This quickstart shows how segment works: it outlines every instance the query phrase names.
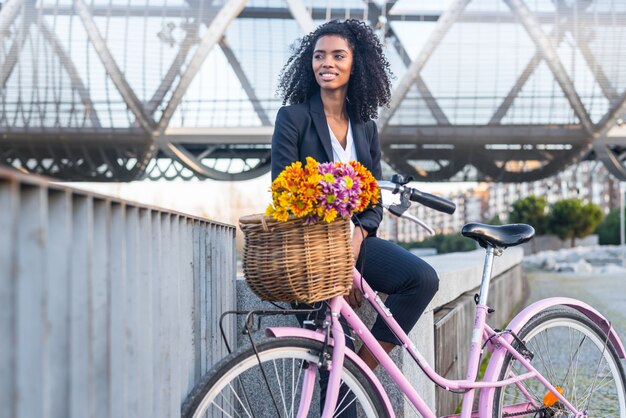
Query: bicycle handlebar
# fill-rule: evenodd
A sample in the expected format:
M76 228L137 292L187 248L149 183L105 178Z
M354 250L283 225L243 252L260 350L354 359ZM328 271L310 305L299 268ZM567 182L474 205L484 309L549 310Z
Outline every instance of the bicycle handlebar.
M382 189L390 191L394 194L408 192L410 195L409 199L414 202L416 202L433 209L449 214L453 214L456 209L456 205L450 200L421 191L420 190L396 183L388 181L378 181L378 185Z

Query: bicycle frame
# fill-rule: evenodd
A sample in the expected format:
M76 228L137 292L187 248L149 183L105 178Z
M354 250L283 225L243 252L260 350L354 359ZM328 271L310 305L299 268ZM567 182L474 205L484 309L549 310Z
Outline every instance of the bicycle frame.
M461 413L450 417L469 418L476 417L491 418L494 393L496 388L518 383L528 379L536 379L576 416L582 416L582 412L575 409L572 405L545 377L540 374L524 356L513 347L514 339L510 332L518 332L530 318L543 309L557 305L567 305L579 310L600 326L614 346L620 358L626 358L624 347L608 321L592 307L577 300L566 298L552 298L539 301L520 312L511 322L506 332L497 333L485 322L489 310L486 304L495 251L491 246L487 251L473 329L466 379L462 380L451 380L443 377L434 370L400 327L382 301L361 276L357 270L353 269L353 284L363 292L363 297L369 301L401 341L403 347L416 362L430 380L447 390L465 391ZM334 346L325 406L322 417L330 417L335 408L340 384L340 374L346 352L363 369L369 371L368 367L350 350L345 350L345 336L338 317L342 315L350 326L377 359L420 414L426 418L437 418L391 358L378 343L367 327L342 296L331 298L328 319L333 337L329 344ZM277 337L301 337L324 341L325 335L323 330L312 331L300 328L282 327L273 327L266 330L267 335ZM501 366L508 352L527 369L527 373L499 380ZM316 368L308 373L302 393L301 411L297 416L305 416L308 410L302 409L303 403L307 409L312 397ZM483 344L493 353L483 380L476 381ZM385 392L375 375L367 373L384 398L390 416L395 416ZM520 412L535 406L529 398L529 402L507 407L504 412ZM478 413L472 411L476 389L481 389Z

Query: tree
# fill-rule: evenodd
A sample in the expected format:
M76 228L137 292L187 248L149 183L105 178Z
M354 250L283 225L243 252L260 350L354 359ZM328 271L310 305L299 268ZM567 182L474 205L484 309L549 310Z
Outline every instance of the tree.
M514 223L521 223L528 224L534 227L537 235L542 235L546 233L548 228L549 215L548 212L548 203L545 197L532 195L522 199L521 199L513 203L511 211L509 213L509 222Z
M556 202L551 206L550 230L563 240L570 239L572 248L575 244L575 238L584 238L593 232L603 219L603 214L601 208L597 205L590 202L583 205L582 199L571 198L573 199L564 199Z
M620 222L619 209L617 208L610 211L596 230L596 234L598 235L599 245L620 245Z

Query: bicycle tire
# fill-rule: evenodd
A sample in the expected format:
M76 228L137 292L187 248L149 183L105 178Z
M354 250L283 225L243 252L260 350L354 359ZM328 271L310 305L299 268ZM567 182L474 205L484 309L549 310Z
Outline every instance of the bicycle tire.
M623 367L612 344L601 329L581 312L565 306L558 306L541 311L527 322L522 328L518 336L534 356L531 362L535 368L555 386L563 389L565 398L577 409L587 411L589 417L603 417L626 418L626 380ZM494 400L493 417L522 416L569 416L569 410L557 401L551 406L544 405L544 398L549 391L536 379L530 379L520 383L539 408L545 408L543 414L511 415L502 413L503 405L513 405L527 402L528 399L516 384L496 389ZM501 380L511 372L517 376L527 370L510 353L504 359L499 378ZM514 347L519 348L520 344L516 343Z
M295 416L298 406L298 390L300 385L293 382L294 377L301 377L302 364L317 363L322 346L321 342L300 338L267 339L256 344L260 359L265 366L266 375L271 381L270 386L274 389L269 389L263 380L256 355L252 347L247 347L228 356L221 361L208 373L205 378L188 397L182 408L182 416L186 418L211 416L238 416L235 412L243 412L241 416L268 417L278 416L268 390L272 390L281 410L280 416ZM375 417L387 417L384 401L373 383L356 363L345 357L342 378L356 398L360 416ZM308 416L319 416L319 404L311 403ZM343 411L345 404L338 400L337 412ZM291 364L284 376L279 376L278 370L285 372L285 364ZM224 412L224 408L231 408L235 413L229 414ZM316 390L319 386L318 372L315 380ZM274 381L276 377L283 380L277 386ZM285 396L288 390L294 391L294 387L296 393ZM241 386L246 386L246 395L240 390ZM250 394L254 394L254 400L249 399ZM223 389L227 392L224 396Z

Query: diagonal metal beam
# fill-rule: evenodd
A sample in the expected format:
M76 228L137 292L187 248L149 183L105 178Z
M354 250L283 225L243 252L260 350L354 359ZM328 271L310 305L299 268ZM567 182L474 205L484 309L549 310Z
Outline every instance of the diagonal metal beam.
M240 82L242 87L244 90L262 124L267 126L271 126L271 122L265 110L262 106L250 81L244 71L239 61L227 41L225 36L222 37L219 43L221 49ZM208 25L212 22L206 14L202 14L202 8L197 0L187 0L187 2L194 10L198 10L198 14L203 16L203 21Z
M397 110L422 69L434 51L449 29L463 11L469 0L456 0L451 2L448 8L439 18L430 36L417 57L413 60L392 94L389 109L382 109L378 122L379 129L382 133L387 126L391 118Z
M54 32L50 27L43 16L39 21L39 28L43 36L50 44L54 52L67 72L70 78L72 87L76 90L84 106L86 112L91 122L93 127L100 128L101 126L93 103L88 90L85 86L78 71L74 65L70 57L64 49L62 44Z
M626 181L626 168L624 165L620 155L615 152L616 150L611 149L606 137L603 137L594 142L593 149L596 155L596 159L602 162L603 164L610 173L621 181Z
M30 26L34 18L34 9L31 4L28 3L23 5L21 26L20 24L19 31L14 38L10 49L6 56L6 60L0 67L0 88L3 90L14 69L17 64L19 57L29 34ZM6 15L16 13L20 7L14 7L13 9L8 11ZM7 28L13 22L9 22ZM12 15L13 19L15 19L15 15Z
M558 57L556 49L542 29L541 24L522 0L504 0L512 11L520 20L522 24L537 48L542 54L561 89L581 123L591 135L594 130L594 126L588 113L576 91L574 86Z
M161 151L187 168L192 171L198 176L203 178L226 179L231 177L221 178L224 174L212 168L208 167L202 162L203 158L200 156L196 156L186 151L184 146L172 143L171 138L166 136L168 130L164 130L158 139ZM271 123L265 111L262 107L251 84L241 66L234 53L228 44L224 36L221 36L219 43L222 50L229 63L233 69L249 99L263 124L271 127ZM186 0L202 17L209 27L211 23L211 19L215 19L216 15L209 18L201 13L202 9L196 0ZM225 32L225 26L222 32Z
M386 1L381 5L377 4L377 3L370 0L363 0L368 10L368 18L372 24L372 26L375 26L375 23L378 22L380 16L384 14L385 16L389 17L393 16L390 13L392 8L394 7L398 0L392 0Z
M603 117L598 123L593 135L595 139L605 136L609 130L613 128L617 120L622 117L626 114L626 91L615 100L613 105L611 108Z
M14 21L18 13L24 2L24 0L8 0L3 3L0 12L0 49L1 47L1 42L3 37L7 33L10 26Z
M214 18L203 35L200 44L191 59L185 71L182 75L159 121L157 128L159 135L164 131L192 81L200 69L203 63L212 49L219 41L231 21L237 17L245 5L248 0L228 0L223 6Z
M542 53L536 52L530 60L505 98L496 110L487 125L499 125L506 114L528 80L542 60Z
M506 114L528 80L542 60L544 55L538 51L531 58L513 86L488 123L488 125L494 125L499 124ZM564 37L564 32L563 28L559 28L558 32L555 28L552 34L554 41L557 45L561 43ZM554 31L558 34L555 38L554 36Z
M618 92L612 85L602 67L595 58L591 50L587 41L578 36L576 40L579 49L594 77L601 89L603 94L609 101L609 103L613 103L618 97Z
M305 34L312 32L316 28L313 20L302 1L303 0L286 0L289 10L291 14Z
M12 73L12 72L16 65L20 54L26 41L26 39L28 32L28 26L25 25L25 29L21 30L16 39L14 40L8 53L5 61L0 68L0 88L4 89L5 85Z
M452 125L442 109L439 105L436 99L432 94L422 77L418 75L416 78L415 83L418 91L428 107L436 121L440 125Z
M191 28L187 33L180 46L179 50L168 71L146 106L146 111L151 117L162 102L165 96L172 86L181 69L194 42L198 35L196 23Z
M74 0L74 4L84 26L90 41L104 66L107 73L111 79L128 107L135 116L140 126L148 132L152 132L155 126L155 122L148 114L115 61L96 25L84 0Z
M272 124L266 112L257 96L253 86L244 71L239 61L224 36L220 41L219 44L231 67L232 67L252 105L260 120L263 125L268 126Z
M415 80L415 83L419 93L424 100L434 118L439 125L449 125L451 124L445 113L439 105L436 99L432 94L422 77L418 74ZM389 27L387 31L388 35L393 38L393 45L406 67L411 66L411 61L409 56L401 42L391 27Z
M543 58L541 51L536 51L516 82L513 86L488 123L488 125L494 125L499 124L506 114L528 80ZM556 23L556 26L549 35L555 45L559 46L565 36L566 26L571 23L569 16L567 20L563 20ZM589 6L592 2L588 2L577 6L583 10ZM572 12L566 9L560 8L559 12L563 14Z
M416 78L416 85L419 92L437 123L441 125L450 125L449 120L439 105L437 101L420 75L418 74ZM411 64L411 60L404 46L395 32L389 24L385 35L393 40L393 45L404 64L408 68ZM382 12L382 7L375 3L366 0L366 5L368 8L371 26L375 26ZM384 4L386 8L386 15L389 11L395 4L395 0Z
M451 124L449 120L426 84L422 77L418 74L415 80L415 82L417 89L430 111L436 122L440 125L449 125ZM393 41L394 46L398 52L406 67L409 67L411 63L410 59L399 39L395 34L391 28L388 29L388 34L394 38Z

